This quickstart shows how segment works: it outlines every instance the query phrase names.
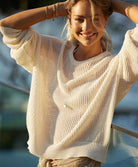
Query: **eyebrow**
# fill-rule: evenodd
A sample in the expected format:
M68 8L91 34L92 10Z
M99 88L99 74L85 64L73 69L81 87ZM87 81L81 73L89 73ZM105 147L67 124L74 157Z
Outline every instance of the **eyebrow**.
M96 14L93 16L100 16L100 14Z
M85 18L85 16L79 15L75 15L73 16L78 17ZM100 16L100 14L95 14L94 16ZM88 16L91 17L92 17L92 16Z

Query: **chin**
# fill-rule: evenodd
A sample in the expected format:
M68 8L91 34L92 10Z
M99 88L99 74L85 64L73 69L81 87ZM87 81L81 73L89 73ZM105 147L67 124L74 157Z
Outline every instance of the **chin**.
M83 46L88 47L93 47L94 45L98 45L99 44L99 40L97 39L93 39L95 40L81 40L80 42Z
M92 41L94 42L82 42L81 44L85 47L93 47L96 43L96 41Z

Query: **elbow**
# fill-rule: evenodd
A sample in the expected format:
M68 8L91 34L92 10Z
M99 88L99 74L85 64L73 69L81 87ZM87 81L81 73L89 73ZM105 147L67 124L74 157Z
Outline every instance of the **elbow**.
M3 24L3 20L0 21L0 26L4 25Z
M11 20L10 20L6 18L1 20L0 21L0 26L12 28L13 25L12 24Z
M0 20L0 26L6 27L6 24L4 19Z

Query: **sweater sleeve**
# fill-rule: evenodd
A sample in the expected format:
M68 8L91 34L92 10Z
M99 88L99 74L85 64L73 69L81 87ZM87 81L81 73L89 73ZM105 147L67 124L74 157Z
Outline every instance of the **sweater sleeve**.
M12 58L14 58L18 64L24 67L27 71L32 72L32 69L34 61L35 55L37 54L37 50L39 49L40 38L38 34L31 28L30 28L23 30L19 30L6 27L0 27L0 30L3 36L3 42L11 49L10 53Z
M133 29L126 32L125 39L121 50L118 55L119 57L119 74L121 78L127 82L136 82L138 79L138 25L135 25L137 26Z
M119 83L117 97L117 101L116 103L117 105L126 94L129 90L132 85L138 80L138 25L135 25L137 26L133 29L126 32L128 33L126 33L123 45L118 55L117 54L118 62L118 71Z

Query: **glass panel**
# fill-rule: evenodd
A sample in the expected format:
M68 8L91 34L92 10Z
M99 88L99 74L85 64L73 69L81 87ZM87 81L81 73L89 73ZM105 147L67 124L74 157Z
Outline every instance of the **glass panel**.
M26 127L26 112L28 99L28 95L7 87L0 85L0 166L3 167L15 166L26 167L36 166L38 158L37 158L29 153L27 148L27 144L26 143L28 139L28 135Z
M103 164L102 167L136 167L138 164L138 138L136 138L126 134L114 129L112 129L111 137L110 142L109 149L107 155L106 164Z
M27 137L26 128L26 122L25 124L26 118L26 108L28 97L29 96L20 93L16 91L1 85L0 86L0 127L1 134L0 141L0 149L7 149L19 147L19 146L24 148L26 146L24 143L24 139L25 141ZM23 143L21 144L20 142L22 141ZM14 141L13 139L14 137Z
M128 110L124 111L117 110L114 115L113 119L112 123L113 121L113 124L128 130L138 134L138 113L137 111L133 111L132 109L132 111Z

